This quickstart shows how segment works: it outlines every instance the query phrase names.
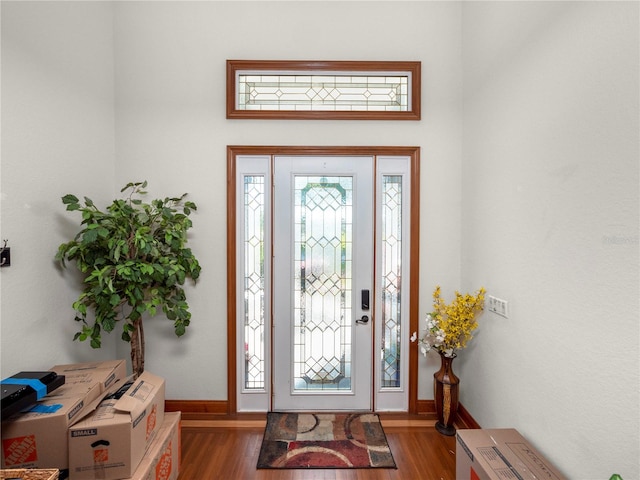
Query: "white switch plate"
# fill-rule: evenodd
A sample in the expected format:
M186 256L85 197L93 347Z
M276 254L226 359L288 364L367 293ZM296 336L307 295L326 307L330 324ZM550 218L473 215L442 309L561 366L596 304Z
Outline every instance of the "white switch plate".
M500 299L489 294L488 299L488 310L492 312L502 316L508 319L508 303L506 300Z

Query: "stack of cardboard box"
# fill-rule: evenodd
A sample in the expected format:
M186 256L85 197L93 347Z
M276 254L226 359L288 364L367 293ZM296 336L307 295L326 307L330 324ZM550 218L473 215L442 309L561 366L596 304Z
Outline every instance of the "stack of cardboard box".
M50 370L65 376L65 385L43 398L30 410L17 414L2 422L2 468L56 468L60 470L60 477L72 480L117 480L124 479L147 480L176 480L179 472L180 452L180 412L164 413L165 380L146 371L135 380L126 377L126 365L124 360L113 361L54 366Z
M457 431L456 460L456 480L497 480L510 479L533 480L567 480L560 472L515 429L463 429Z

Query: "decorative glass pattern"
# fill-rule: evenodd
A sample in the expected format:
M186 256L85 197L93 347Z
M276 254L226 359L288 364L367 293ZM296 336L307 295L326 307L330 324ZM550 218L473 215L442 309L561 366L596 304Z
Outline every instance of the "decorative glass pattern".
M382 200L381 223L382 247L381 251L382 287L382 321L381 384L382 388L391 388L400 387L401 329L401 321L402 247L402 176L384 175L382 182Z
M332 177L296 176L294 186L294 326L294 385L296 391L323 390L351 390L351 361L352 309L351 304L352 264L352 190L353 178L349 176Z
M244 327L245 351L244 386L247 390L265 389L265 349L264 340L265 318L264 298L265 292L264 222L265 188L265 180L263 176L244 176L244 263L245 267L244 276Z
M409 88L410 78L408 74L388 75L380 74L376 75L324 74L313 75L306 72L300 72L296 74L239 74L237 82L237 110L259 110L280 111L284 110L303 111L396 111L405 112L409 110Z

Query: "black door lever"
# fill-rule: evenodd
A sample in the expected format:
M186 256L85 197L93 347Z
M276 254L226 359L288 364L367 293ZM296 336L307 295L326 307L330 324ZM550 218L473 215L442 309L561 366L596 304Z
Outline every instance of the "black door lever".
M367 315L363 315L361 319L356 319L356 323L361 324L367 324L369 320L369 318Z

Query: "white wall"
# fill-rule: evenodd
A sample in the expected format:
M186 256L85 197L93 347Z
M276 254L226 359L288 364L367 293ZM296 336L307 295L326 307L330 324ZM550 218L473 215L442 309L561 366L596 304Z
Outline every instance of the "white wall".
M436 281L453 288L460 283L460 217L461 60L460 3L413 2L115 2L103 5L101 29L93 25L97 19L88 2L2 3L12 27L2 35L15 42L32 42L42 54L39 58L40 77L55 102L65 102L63 93L48 85L56 80L55 64L69 49L86 51L88 65L98 64L98 74L110 96L94 115L112 124L102 130L104 141L86 135L60 145L63 152L75 148L96 149L115 136L115 160L104 163L95 155L83 155L81 161L92 167L50 184L51 209L61 213L50 217L48 229L67 228L59 238L40 236L45 261L34 261L33 269L51 269L56 290L37 289L45 298L38 304L28 303L26 290L2 291L3 333L13 331L23 318L34 316L55 302L58 322L34 333L26 328L15 329L15 336L29 340L38 349L57 339L39 356L2 365L4 375L19 368L47 368L52 347L60 357L72 358L93 355L128 357L128 345L116 339L105 351L92 351L88 345L69 341L75 329L70 306L79 288L66 276L59 275L50 261L59 243L75 229L56 202L67 191L107 202L126 182L147 179L151 197L186 193L199 205L189 243L204 267L200 281L188 293L193 319L185 337L176 340L170 322L156 319L146 323L147 369L166 377L168 399L226 399L226 146L236 144L277 145L417 145L422 147L422 242L432 247L421 252L423 290L428 293ZM235 121L225 120L225 60L240 59L421 60L423 72L423 120L419 122ZM19 136L23 119L42 109L47 115L41 126L74 121L73 111L27 103L24 109L13 109L11 123ZM436 361L422 362L421 398L432 397L430 377ZM21 187L29 170L6 169L3 155L3 186L10 181ZM15 64L25 55L18 50L15 62L3 62L3 75L27 76ZM3 203L3 231L10 232L6 218L19 212L19 208ZM20 347L3 339L3 359L15 357ZM69 66L69 74L85 75L86 66L81 62ZM19 86L3 85L3 96L12 96ZM17 259L9 271L16 276L23 267ZM421 312L429 308L431 294L425 293ZM20 164L19 153L32 147L22 143L13 163ZM62 30L45 36L38 33L40 28ZM38 139L34 148L44 148L47 137ZM33 17L60 21L35 24ZM115 115L105 104L115 101ZM98 165L115 171L92 170ZM7 285L9 276L4 268L3 279ZM73 23L86 16L85 24ZM70 160L63 157L56 167Z
M418 145L422 147L423 223L422 241L431 247L422 250L422 280L426 290L438 280L454 287L459 281L460 126L461 74L460 4L377 2L150 2L118 3L116 7L116 75L117 183L123 185L131 180L148 179L151 192L189 193L200 209L193 217L195 227L190 241L203 266L201 281L188 293L193 320L185 337L177 341L172 336L170 322L147 323L147 368L169 377L167 388L169 399L226 399L226 145ZM424 120L417 122L307 121L242 121L225 119L226 59L422 60ZM430 381L426 375L422 387L423 399L432 395ZM427 361L420 366L428 371Z
M626 479L639 479L639 280L639 95L639 11L637 2L470 2L463 7L464 123L463 147L462 284L467 289L484 283L489 293L509 301L509 319L485 313L472 347L460 356L461 402L484 428L516 427L573 479L604 479L616 472Z
M2 379L22 370L43 370L55 364L113 357L113 344L108 341L104 350L95 351L71 342L76 329L71 304L79 293L78 277L73 270L61 271L54 260L58 245L71 239L79 229L80 216L67 213L60 199L65 194L87 195L98 201L109 199L113 192L114 150L114 106L112 6L106 3L80 2L3 2L1 6L2 23L1 160L1 238L8 238L11 249L11 266L0 269L1 293L1 359Z
M20 370L46 368L60 362L128 355L128 346L114 335L101 351L70 341L75 329L70 306L80 288L70 271L60 273L52 260L58 245L75 233L78 219L65 212L59 198L69 192L106 204L127 181L148 179L152 197L186 193L199 205L190 244L203 265L202 279L188 293L194 321L183 339L174 339L170 321L147 322L147 369L166 377L168 399L226 399L225 170L226 144L415 145L422 147L421 258L421 315L430 310L432 288L439 282L445 292L486 286L489 292L510 301L511 315L507 321L486 313L472 345L456 359L463 404L483 427L517 427L551 458L569 478L608 478L615 470L626 479L639 478L638 469L638 4L610 2L105 2L2 2L2 122L1 237L10 239L13 266L1 270L2 377ZM419 122L230 121L225 119L225 59L421 60L423 76L423 119ZM437 361L420 359L420 398L432 399L431 378Z

